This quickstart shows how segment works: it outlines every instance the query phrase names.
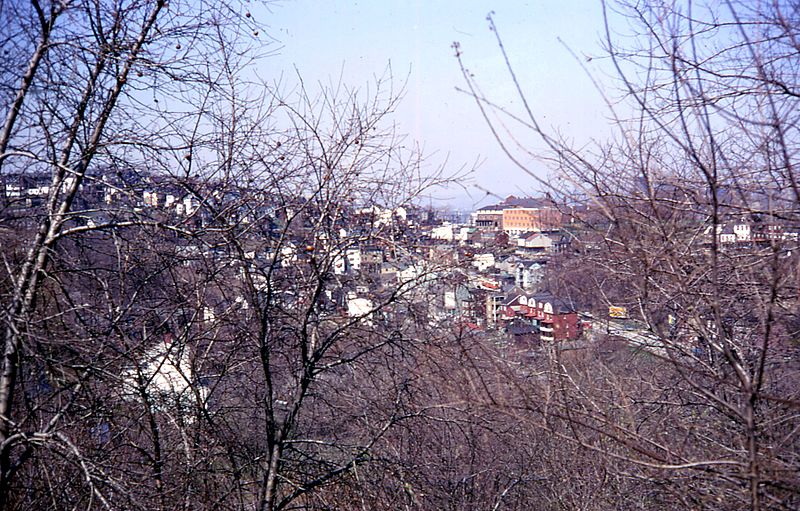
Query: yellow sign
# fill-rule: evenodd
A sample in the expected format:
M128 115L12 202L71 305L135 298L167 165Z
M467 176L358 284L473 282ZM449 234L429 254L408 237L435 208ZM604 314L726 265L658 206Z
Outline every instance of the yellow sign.
M628 319L627 308L618 306L609 306L609 310L608 314L610 318Z

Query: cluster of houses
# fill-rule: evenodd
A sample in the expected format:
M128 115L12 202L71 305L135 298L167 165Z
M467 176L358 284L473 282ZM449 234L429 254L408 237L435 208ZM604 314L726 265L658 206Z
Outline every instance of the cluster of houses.
M444 306L447 313L461 318L474 328L502 334L515 341L528 345L574 340L581 338L583 327L575 306L543 289L543 278L547 263L554 255L568 250L572 236L570 229L571 217L561 212L549 198L521 198L510 196L498 203L483 207L472 213L467 223L446 222L430 227L425 231L431 243L458 255L466 278L456 288L444 291Z
M794 242L798 241L799 235L796 229L791 228L786 225L776 223L756 222L741 220L742 221L725 223L717 226L717 239L719 244L724 247L749 247L755 245L769 244L773 242L793 241Z
M415 207L353 209L341 229L341 239L359 240L363 231L378 228L391 228L395 243L351 242L331 248L335 240L316 240L314 244L327 245L315 248L334 254L332 272L344 283L341 290L329 297L346 315L356 316L370 310L376 293L432 272L432 263L458 270L465 278L456 286L428 286L428 294L438 295L432 315L443 318L457 318L482 330L505 333L517 339L546 342L573 339L580 335L580 324L575 311L560 300L542 293L540 286L548 258L569 248L568 218L547 198L519 198L511 196L500 202L477 209L465 223L452 216L446 220L434 210ZM100 172L82 185L78 202L86 211L101 215L111 211L129 211L190 218L202 225L205 213L197 197L174 181L147 174ZM6 174L0 182L0 198L5 209L39 207L50 193L48 176L32 174ZM280 247L280 266L285 267L300 264L309 248L305 239L289 240ZM188 259L194 255L203 256L201 247L181 246L175 249ZM281 213L274 208L256 213L280 226ZM270 254L251 254L253 265ZM88 224L98 221L87 213ZM403 254L395 249L399 246L408 247Z
M470 329L530 346L579 339L583 329L575 307L542 289L543 274L550 257L568 249L570 237L568 220L550 200L510 197L499 203L479 209L463 224L453 217L444 222L433 210L411 206L344 210L340 222L326 234L313 229L315 209L308 204L271 204L268 198L249 203L249 210L228 208L240 223L262 222L264 237L242 242L245 254L229 266L243 268L273 267L288 280L313 259L328 258L331 277L323 294L321 311L344 318L360 318L367 326L375 323L374 311L385 295L413 280L418 294L414 299L425 305L431 323ZM102 220L91 215L147 215L197 224L201 231L214 217L189 184L145 174L121 175L102 171L84 182L77 197L74 221L88 224ZM183 344L167 334L162 341L152 344L138 365L123 375L131 388L143 378L168 397L189 406L196 397L189 395L189 382L194 380ZM40 207L51 193L47 175L5 175L0 178L0 205L5 212ZM175 238L174 254L191 269L192 261L211 260L227 264L226 248L213 243L198 244L190 238ZM248 308L246 300L232 295L203 305L203 321L215 321L233 307ZM219 198L214 190L205 189L206 201L247 204L234 194L253 192L228 190ZM252 271L252 284L257 288L270 285L260 271ZM285 297L291 307L292 296L289 288ZM391 308L378 313L393 314Z
M173 180L154 175L132 172L117 173L104 168L86 177L81 185L78 196L78 208L90 209L94 206L101 205L107 208L127 208L133 211L140 211L145 208L158 210L166 214L174 214L178 216L190 217L200 210L198 198L184 187L177 184ZM5 209L15 209L39 207L51 192L51 176L43 173L8 173L0 177L0 204ZM61 186L65 190L73 186L74 178L68 176Z
M573 216L562 211L550 198L508 197L500 202L480 208L465 219L450 215L445 219L434 210L412 206L389 208L373 207L344 211L340 225L324 236L305 225L313 225L314 209L306 204L270 204L269 199L259 202L256 209L232 210L241 222L266 222L276 232L288 232L289 217L296 219L300 209L309 219L296 222L300 227L274 247L256 243L244 257L251 266L276 265L290 277L293 271L319 256L330 259L331 287L325 289L324 299L329 310L346 318L360 318L368 325L374 324L372 314L381 296L413 280L419 289L418 299L427 305L431 323L441 320L451 325L507 339L529 347L579 340L589 325L582 322L575 303L549 292L543 278L550 259L569 250L574 236ZM194 220L202 227L209 214L189 187L148 175L100 173L83 184L77 206L98 215L111 211L147 212ZM125 374L126 381L133 382L144 377L171 396L187 396L191 376L187 357L173 337L167 336L147 353L136 373ZM722 247L748 247L780 241L797 241L799 233L783 224L743 221L719 225L715 236ZM40 206L52 191L45 175L0 175L0 207L10 210ZM182 244L175 247L176 254L189 261L194 257L226 257L213 248ZM212 321L228 307L248 305L240 296L232 303L207 304L203 312L204 320ZM212 190L209 199L237 201L237 197L217 197ZM268 285L255 279L254 286Z
M513 245L518 253L530 255L561 252L569 246L569 238L563 230L570 217L560 211L552 200L545 198L520 198L510 196L499 203L483 207L472 213L468 225L446 222L430 230L430 238L438 240L459 243L477 247L500 244Z
M504 293L495 293L488 296L486 303L486 316L491 325L501 327L516 340L530 342L548 342L574 340L582 335L582 326L577 312L574 307L562 300L545 293L530 293L515 286Z

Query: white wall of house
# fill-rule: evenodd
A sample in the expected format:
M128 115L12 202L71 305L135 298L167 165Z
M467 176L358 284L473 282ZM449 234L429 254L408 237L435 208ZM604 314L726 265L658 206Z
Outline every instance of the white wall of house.
M338 252L334 257L333 264L333 268L334 274L338 275L342 275L346 272L347 264L345 256Z
M454 237L454 226L446 222L443 226L432 227L430 235L432 239L437 239L447 241L453 241Z
M348 293L347 306L347 312L349 317L353 318L362 317L362 322L367 325L371 325L372 321L369 316L374 307L373 302L367 298L359 297L354 293Z
M135 366L123 371L122 378L126 396L130 399L140 399L142 388L158 409L163 412L184 414L188 420L193 416L191 408L198 404L198 397L204 407L207 396L207 389L196 385L188 350L177 342L170 339L158 342L148 350L139 362L138 371Z
M751 240L751 229L749 224L735 224L733 227L734 233L736 236L736 240L742 242L746 242Z
M495 259L494 254L490 253L484 254L475 254L473 257L472 265L477 268L478 271L485 271L490 268L494 267L496 263Z
M528 264L529 265L519 264L516 268L515 273L515 284L525 289L531 288L536 284L541 281L542 275L542 268L538 263Z
M456 308L456 295L455 291L444 291L444 308L447 310L452 310Z
M475 229L468 227L462 227L457 229L457 231L454 235L454 241L465 242L468 240L470 234Z
M519 238L517 241L517 245L524 248L539 249L547 251L552 249L553 242L551 238L544 234L536 234L525 238Z
M346 250L346 256L348 267L353 271L360 271L362 258L361 256L361 252L359 248L350 248Z

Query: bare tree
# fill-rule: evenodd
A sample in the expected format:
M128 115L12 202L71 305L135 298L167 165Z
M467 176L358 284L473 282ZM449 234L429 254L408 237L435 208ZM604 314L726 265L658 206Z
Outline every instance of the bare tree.
M355 473L390 429L413 414L404 369L426 323L411 319L426 303L426 291L439 276L442 267L425 262L411 247L405 208L442 177L425 172L418 154L403 149L389 119L399 97L389 79L377 81L370 90L309 91L301 84L294 95L252 80L249 65L262 51L251 13L224 3L139 2L135 3L35 2L0 4L3 27L3 107L6 113L0 144L0 167L5 185L1 222L3 245L3 354L0 387L0 507L7 508L271 509L324 506L324 488ZM369 255L365 271L348 270L346 260L352 250ZM404 268L400 276L381 275L380 266L388 258Z
M530 393L546 404L533 404L544 428L606 457L633 463L636 476L671 488L686 508L796 508L800 486L791 466L796 463L797 439L796 351L798 203L795 169L797 165L797 6L787 2L756 3L727 1L698 4L679 2L606 4L605 52L619 79L626 102L608 102L618 135L609 142L577 149L542 127L517 78L498 34L498 41L523 104L522 112L511 111L482 96L468 71L464 75L469 88L505 150L528 172L498 123L519 123L543 142L559 182L552 188L575 213L580 225L575 232L578 254L563 263L574 276L550 275L551 285L569 294L579 282L584 303L624 306L641 322L631 340L646 350L626 375L598 360L583 372L556 355L551 368L552 380ZM625 20L634 31L627 39L612 20Z
M135 215L136 200L128 201L128 214L111 204L113 195L132 197L138 192L122 179L109 179L136 168L126 154L150 145L137 129L146 126L152 131L165 116L157 100L186 91L207 91L214 86L200 74L232 28L243 30L249 22L220 3L216 13L173 2L140 2L114 5L95 2L4 2L1 7L3 31L3 108L6 114L0 138L0 161L6 186L3 207L4 236L21 241L4 255L3 355L0 382L0 506L50 505L40 498L66 506L87 502L110 506L108 495L119 490L89 455L92 431L107 431L114 411L107 372L118 369L118 356L136 348L125 344L132 332L116 336L133 304L123 302L125 294L135 294L175 264L160 267L152 274L133 262L126 239L132 233L115 230L162 223ZM34 477L31 468L36 466L51 490L30 500L32 494L19 491L20 483ZM72 477L84 482L86 491L64 486ZM142 271L121 285L120 273ZM161 149L173 153L181 149L165 142ZM92 362L112 352L108 365ZM153 238L141 248L152 248ZM172 109L181 98L172 97Z

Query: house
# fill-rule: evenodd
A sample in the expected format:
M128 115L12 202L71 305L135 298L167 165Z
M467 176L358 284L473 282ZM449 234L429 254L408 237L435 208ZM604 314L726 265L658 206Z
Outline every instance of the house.
M446 222L442 225L431 228L430 237L433 239L448 241L454 241L454 230L456 226Z
M183 200L177 203L175 207L176 214L179 216L190 216L194 215L199 208L199 202L194 196L190 195L186 195Z
M356 272L360 271L361 267L361 250L357 247L353 247L347 249L345 253L347 264L347 269L351 271Z
M381 273L381 268L385 260L384 249L377 246L369 246L361 249L360 270L365 273L369 274L378 275Z
M347 267L347 260L341 252L334 253L333 259L332 268L335 275L342 275L346 273Z
M159 411L184 415L184 420L190 420L193 416L192 409L198 405L205 406L209 391L203 385L197 385L197 379L193 372L189 350L186 345L169 332L148 348L136 365L122 372L125 399L138 400L144 392Z
M144 205L150 207L159 207L159 197L157 192L148 190L142 191L142 200Z
M553 240L548 236L540 232L529 232L521 235L517 240L517 245L527 253L533 253L550 252L553 247Z
M483 254L475 254L472 259L472 264L479 272L483 272L495 266L495 259L494 254L490 253Z
M476 227L483 230L502 230L503 214L503 206L494 205L482 208L473 214L473 222Z
M757 224L751 230L751 237L754 242L768 244L773 241L780 241L785 239L784 232L784 226L777 224Z
M561 231L556 232L552 232L548 234L552 241L552 246L551 251L554 253L562 253L567 251L572 244L573 236L568 233Z
M467 287L460 285L456 285L455 288L444 290L443 295L443 303L445 312L450 315L474 318L473 298Z
M514 269L514 273L515 285L527 290L542 280L544 271L544 261L530 260L522 260L517 263Z
M736 242L747 242L751 241L751 228L749 224L745 223L738 223L733 225L733 231L736 237Z
M467 227L461 226L463 227L457 227L454 234L453 241L456 241L463 245L466 244L475 238L476 232L476 228Z
M530 295L524 290L518 287L513 287L504 294L488 295L486 300L487 314L487 323L497 325L507 325L513 322L517 325L524 323L537 327L539 334L539 339L543 342L550 342L572 340L578 339L582 334L581 324L577 312L565 302L547 294Z
M535 325L528 322L512 321L505 326L505 331L514 341L518 346L528 346L537 344L540 340L538 330Z
M719 244L731 244L737 242L737 235L732 225L730 224L726 224L717 226Z
M505 295L501 293L487 293L485 299L486 310L485 313L487 325L492 326L497 324L501 315L505 299Z
M520 256L516 255L511 255L500 259L496 261L495 267L501 272L509 275L513 275L516 270L517 265L523 260Z
M369 316L374 309L373 302L368 298L360 297L354 292L349 292L347 298L347 313L350 318L365 317ZM367 320L370 325L371 321Z
M543 342L550 341L561 341L578 339L582 332L581 324L577 312L565 302L549 295L536 295L528 304L535 312L536 317L539 322L540 337Z

